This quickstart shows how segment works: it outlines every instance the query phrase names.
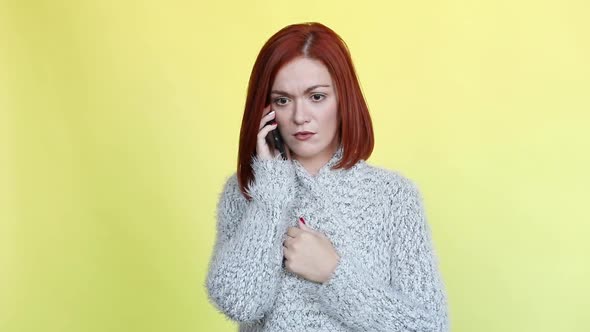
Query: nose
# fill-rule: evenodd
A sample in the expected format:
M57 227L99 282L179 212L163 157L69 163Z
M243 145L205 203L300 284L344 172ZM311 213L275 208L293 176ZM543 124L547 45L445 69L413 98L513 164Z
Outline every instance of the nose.
M294 110L293 117L294 122L299 125L309 122L309 115L303 102L299 101L297 101L294 106Z

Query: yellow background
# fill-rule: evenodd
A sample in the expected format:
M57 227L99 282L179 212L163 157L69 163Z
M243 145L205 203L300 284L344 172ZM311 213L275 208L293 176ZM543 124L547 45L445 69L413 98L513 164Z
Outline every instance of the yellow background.
M319 21L334 29L349 45L374 122L377 143L369 163L401 171L421 187L448 293L453 331L590 331L590 289L588 201L590 182L590 26L587 0L524 1L388 1L378 2L304 1L0 1L0 332L206 331L232 331L237 327L208 304L204 283L215 232L214 210L223 182L235 169L238 137L249 74L259 49L274 32L291 23Z

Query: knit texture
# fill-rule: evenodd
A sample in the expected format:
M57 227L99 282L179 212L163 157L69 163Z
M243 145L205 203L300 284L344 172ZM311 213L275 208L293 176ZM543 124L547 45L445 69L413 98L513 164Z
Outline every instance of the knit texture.
M247 201L240 191L235 173L227 179L216 206L217 234L205 285L210 300L218 310L239 324L239 332L281 331L448 331L450 327L446 291L440 274L420 191L412 181L397 172L370 165L361 160L348 170L330 168L342 158L343 150L340 146L331 159L312 177L298 161L281 160L279 156L271 160L251 159L255 178L247 188L253 200ZM297 227L298 217L304 217L308 226L327 235L341 258L329 280L324 283L312 282L286 270L283 265L283 245L288 227Z

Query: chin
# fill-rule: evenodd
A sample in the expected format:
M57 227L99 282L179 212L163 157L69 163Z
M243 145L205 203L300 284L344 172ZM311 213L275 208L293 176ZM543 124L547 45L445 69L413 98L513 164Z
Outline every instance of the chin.
M302 145L308 145L306 146L298 146L298 147L294 149L292 147L291 151L297 156L306 159L315 156L321 152L323 150L320 148L315 147L317 146L310 144L306 143Z

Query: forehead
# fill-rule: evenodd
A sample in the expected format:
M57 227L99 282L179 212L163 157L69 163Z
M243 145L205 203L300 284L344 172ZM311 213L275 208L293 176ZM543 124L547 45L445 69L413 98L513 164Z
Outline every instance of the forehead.
M284 65L277 73L272 88L274 89L289 90L303 90L311 85L324 84L332 85L332 80L329 72L326 66L321 61L307 58L297 58L292 61Z

